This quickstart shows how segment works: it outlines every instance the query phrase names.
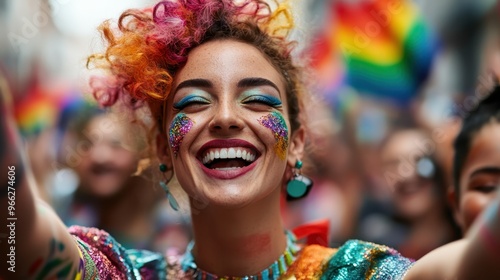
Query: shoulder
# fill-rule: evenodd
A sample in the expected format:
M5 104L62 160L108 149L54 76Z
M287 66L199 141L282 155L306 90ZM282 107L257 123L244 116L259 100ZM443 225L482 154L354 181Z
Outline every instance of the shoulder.
M318 245L311 245L304 248L301 252L297 259L290 267L285 279L381 279L402 279L414 262L402 256L395 250L389 247L367 242L356 240L350 240L337 249L323 247Z
M340 247L337 252L329 261L324 271L323 279L402 279L404 276L413 265L414 261L404 257L395 250L387 246L377 244L358 240L350 240Z
M81 279L166 279L166 262L164 257L160 254L144 250L127 250L110 235L105 231L94 228L89 228L77 226L73 226L68 229L69 233L73 235L80 249L81 261L80 265L84 267L85 273Z
M318 245L310 245L303 248L300 252L297 258L290 266L285 274L284 279L319 279L322 273L323 268L337 251L337 249L329 248Z

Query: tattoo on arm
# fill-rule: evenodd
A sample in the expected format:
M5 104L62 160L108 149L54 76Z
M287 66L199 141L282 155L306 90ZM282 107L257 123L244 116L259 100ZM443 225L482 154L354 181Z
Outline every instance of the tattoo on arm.
M36 277L33 279L41 280L46 279L49 275L58 279L75 279L77 275L82 275L82 269L83 269L81 257L80 258L80 263L77 265L73 263L71 259L68 259L65 253L65 244L55 239L51 239L50 244L50 249L49 253L47 257L39 257L30 267L28 274L29 277Z

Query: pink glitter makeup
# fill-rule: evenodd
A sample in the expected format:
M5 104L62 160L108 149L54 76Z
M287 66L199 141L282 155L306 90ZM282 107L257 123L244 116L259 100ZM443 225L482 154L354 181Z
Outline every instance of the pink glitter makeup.
M277 142L274 147L277 155L283 160L286 158L286 154L288 146L288 129L285 120L279 112L274 112L262 117L258 120L260 124L268 128L272 131Z
M177 156L178 151L183 140L185 135L189 132L193 125L193 121L189 118L183 113L179 113L173 120L170 126L169 131L169 142L175 156Z

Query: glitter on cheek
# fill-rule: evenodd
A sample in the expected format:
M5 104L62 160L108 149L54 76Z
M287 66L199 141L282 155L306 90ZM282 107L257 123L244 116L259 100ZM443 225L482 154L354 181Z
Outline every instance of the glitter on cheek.
M180 113L175 117L171 123L169 130L169 142L175 156L177 156L181 144L185 136L190 130L193 126L194 122L188 117L184 113Z
M270 129L273 133L276 143L274 147L275 151L279 158L285 160L288 147L288 129L285 121L282 115L278 112L273 112L269 114L258 119L259 123L265 127Z

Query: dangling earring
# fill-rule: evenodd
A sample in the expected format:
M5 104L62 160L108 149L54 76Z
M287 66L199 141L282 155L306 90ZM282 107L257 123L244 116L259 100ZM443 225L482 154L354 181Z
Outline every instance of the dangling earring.
M178 211L179 207L179 206L176 200L170 191L167 184L172 179L173 175L173 171L169 170L171 173L170 177L167 180L166 174L167 170L167 166L165 164L161 163L159 166L159 168L162 173L165 180L166 181L159 181L160 185L165 192L170 205L175 211Z
M299 199L305 197L309 192L313 185L313 183L311 179L305 176L301 175L302 161L297 160L294 167L293 172L293 176L287 184L287 200L289 201Z

